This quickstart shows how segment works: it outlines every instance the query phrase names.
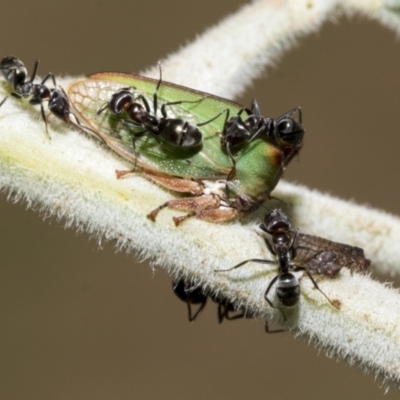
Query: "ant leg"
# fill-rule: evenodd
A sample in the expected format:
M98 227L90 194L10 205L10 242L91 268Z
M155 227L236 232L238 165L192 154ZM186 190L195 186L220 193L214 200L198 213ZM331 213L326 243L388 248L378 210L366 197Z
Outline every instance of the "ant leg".
M232 180L236 173L236 161L231 152L229 143L227 141L226 146L226 151L233 164L232 168L229 173L226 180L228 180L226 181Z
M226 181L228 181L233 180L236 175L236 171L235 164L231 169L226 179Z
M260 133L262 133L262 132L264 129L264 127L262 127L250 138L249 143L250 143L257 138Z
M144 131L137 132L133 134L132 139L132 146L135 157L135 159L134 168L131 170L136 170L137 165L137 161L138 157L136 150L136 140L144 135L147 131L146 130L142 130ZM124 121L128 124L126 125L129 125L129 121ZM155 139L159 140L157 136L153 136L156 138Z
M294 114L294 113L298 112L299 116L299 121L301 125L302 123L302 112L300 107L296 107L285 113L276 119L276 120L280 120L282 118L287 118Z
M198 309L192 316L192 312L190 299L187 300L188 314L189 322L191 322L195 321L197 317L205 307L207 301L207 297L205 297Z
M45 124L46 133L49 139L51 139L51 137L48 131L48 126L47 119L45 115L43 104L42 101L40 104L41 108L41 112L42 118Z
M246 107L242 108L241 108L237 114L239 116L241 116L243 112L246 112L248 116L252 115L252 111Z
M198 126L202 126L212 122L218 118L224 113L226 113L225 121L223 126L225 127L225 126L230 114L230 112L228 108L225 109L209 120L205 122L196 125ZM205 98L203 98L198 101L201 101Z
M56 89L56 84L55 75L54 77L53 73L49 72L46 76L42 81L41 84L44 85L46 81L50 78L52 78L53 84Z
M227 177L226 181L232 180L236 173L236 161L231 152L229 143L227 140L226 145L226 152L231 160L233 165L232 169L230 171ZM223 125L224 127L224 132L228 120L230 115L230 110L227 108L218 114L212 119L203 123L197 125L197 126L201 126L211 122L217 118L225 112L226 113L225 120Z
M121 118L119 122L127 126L135 129L136 128L142 128L142 124L134 122L134 121L129 120ZM142 131L145 132L146 132L146 130Z
M10 95L7 95L0 103L0 108L2 106Z
M284 157L281 163L281 170L282 172L285 171L286 167L291 160L297 153L299 150L299 146L296 146L292 148L292 149L286 157Z
M245 318L245 312L243 311L239 314L233 315L235 316L230 316L229 314L229 310L227 310L226 313L225 318L228 320L234 320L238 319Z
M39 64L39 60L36 60L35 63L32 75L30 81L32 83L36 76Z
M161 140L159 136L152 131L150 130L142 130L144 131L137 132L133 134L136 140L136 137L140 137L144 134L142 133L147 133L155 140L159 143L161 143ZM139 124L129 120L121 119L120 122L125 125L132 128L136 129L137 128L143 128L142 124Z
M258 104L258 103L255 98L253 101L250 109L246 107L241 108L237 114L239 117L244 112L246 112L248 116L255 114L255 115L259 116L260 114L260 110Z
M218 312L217 310L218 316L218 321L220 324L222 323L224 318L227 318L227 308L225 303L220 302L219 304L218 302Z
M275 255L275 256L277 255L271 244L267 238L265 237L263 237L266 245L271 254Z
M270 306L271 307L277 309L281 312L284 319L285 322L287 320L285 315L283 311L280 307L274 306L270 299L268 298L268 294L273 285L277 280L279 277L279 275L276 275L271 281L266 290L264 294L264 297L267 302Z
M227 141L226 146L226 151L228 155L231 160L233 165L233 170L236 166L236 161L232 154L232 152L231 152L229 143ZM231 173L228 175L229 176Z
M10 95L15 98L18 99L22 99L22 96L21 96L16 93L11 93Z
M234 165L229 172L228 176L226 178L227 181L230 181L234 179L236 175L236 169Z
M297 107L297 108L299 115L299 123L302 124L302 112L300 107Z
M327 300L331 305L333 307L336 309L340 309L336 306L335 306L325 293L321 290L317 283L312 276L308 269L309 268L297 266L294 270L294 271L305 270L308 276L312 282L314 286Z
M284 205L286 207L288 207L288 203L287 203L281 199L273 196L271 196L268 198L268 202L270 200L274 200L278 201Z
M203 98L197 100L191 101L182 101L170 102L166 103L161 106L161 111L162 115L164 118L168 118L167 112L166 111L166 107L170 106L183 104L186 103L198 103L204 100L207 97L203 97ZM205 124L210 122L217 118L221 113L215 117L210 120L211 121L205 121L207 122L198 125L198 126L205 125Z
M139 94L138 96L134 98L134 101L139 100L141 100L143 103L147 112L150 113L150 108L149 104L147 100L143 95ZM153 112L156 114L156 111Z
M200 288L190 288L183 279L179 280L173 280L173 290L176 296L185 303L187 304L189 323L195 320L199 314L203 309L207 301L207 297ZM192 310L192 306L197 303L199 306L197 310L193 315Z
M245 311L243 310L239 313L235 315L232 316L228 313L232 312L236 312L235 311L232 306L233 305L227 301L229 300L226 300L222 302L219 302L218 307L218 317L219 323L222 323L223 319L232 320L243 318L245 317Z
M97 119L101 113L105 111L108 107L109 103L107 102L105 102L101 108L96 112L95 119Z
M159 79L156 86L156 89L153 95L153 110L155 116L157 114L158 102L158 96L157 94L162 82L162 71L161 64L160 62L158 63L159 69Z
M295 245L297 241L299 231L297 228L294 234L292 242L289 248L289 250L291 253L294 249L295 251Z
M252 262L266 264L276 264L276 262L262 259L248 259L238 264L231 268L222 270L214 270L214 272L225 272L230 271L234 269L238 268L246 264L247 263ZM275 282L278 277L278 275L273 279L272 284ZM269 291L269 287L272 285L270 283L270 285L268 288Z
M159 72L159 80L158 80L155 92L158 92L160 86L162 82L162 69L161 64L162 63L158 62Z
M285 331L284 329L280 329L272 330L269 329L269 325L268 321L266 321L264 326L265 328L265 332L269 334L280 333Z

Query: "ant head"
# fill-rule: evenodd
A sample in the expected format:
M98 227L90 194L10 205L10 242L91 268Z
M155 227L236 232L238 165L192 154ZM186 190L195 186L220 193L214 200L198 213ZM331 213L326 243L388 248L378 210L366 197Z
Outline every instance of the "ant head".
M275 123L273 125L273 133L272 135L274 138L278 147L285 153L285 156L290 158L293 157L300 148L303 142L303 138L305 131L302 125L302 118L301 109L298 107L288 112L276 119ZM298 119L293 118L292 115L298 112Z
M292 118L284 118L277 121L276 128L276 134L281 140L297 147L301 143L304 135L305 130L300 123Z
M273 210L265 215L264 220L261 228L271 235L280 230L291 230L291 223L289 219L282 211L278 210Z
M7 56L2 59L0 63L0 69L2 72L4 77L7 81L13 85L14 89L21 85L25 82L27 75L27 70L25 66L22 61L17 58L13 56Z
M133 100L133 96L131 91L130 88L123 88L117 92L112 95L111 98L110 102L108 104L108 108L114 113L118 115L122 113L125 109L129 107Z

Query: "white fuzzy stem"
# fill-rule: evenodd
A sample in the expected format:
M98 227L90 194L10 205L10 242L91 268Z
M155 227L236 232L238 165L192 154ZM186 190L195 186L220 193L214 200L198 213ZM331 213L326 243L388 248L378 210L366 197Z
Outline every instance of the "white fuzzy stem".
M292 46L295 42L296 37L316 31L326 18L332 16L332 10L336 5L337 1L329 0L310 1L306 0L289 1L271 0L269 1L257 1L245 6L238 12L228 17L218 24L205 32L186 47L162 60L163 72L165 79L224 97L231 98L241 93L259 76L266 66L275 63L282 52ZM149 76L158 77L158 69L155 67L144 72Z
M226 269L248 258L271 258L264 244L251 226L238 223L217 225L191 219L177 229L170 218L178 212L163 210L155 224L145 217L148 212L168 199L172 195L137 175L117 181L114 170L127 168L126 162L89 138L52 119L51 140L46 137L43 123L36 109L30 112L21 109L19 101L11 98L1 108L0 131L0 182L2 190L13 193L48 214L65 219L68 225L83 229L99 237L117 240L118 246L150 258L174 274L191 278L195 283L219 292L236 303L245 305L250 313L278 320L282 317L266 304L263 295L268 283L276 273L276 267L253 264L230 272L214 273L215 269ZM319 26L337 4L354 11L356 2L321 1L262 1L251 4L216 27L164 63L165 76L169 79L218 94L234 96L258 75L263 65L272 61L298 33L305 33ZM302 297L299 306L287 314L287 327L315 339L317 343L341 356L347 357L395 382L400 381L400 297L398 292L372 280L367 276L351 275L345 270L337 279L320 281L320 287L331 299L341 302L341 311L332 308L306 277L301 278ZM281 182L273 194L292 205L293 224L305 232L363 247L376 268L399 274L400 234L400 220L384 213L349 203L297 186ZM389 13L380 3L371 2L371 6L362 10L380 18L379 12ZM6 84L0 87L0 100L6 93ZM205 55L204 50L213 42L214 46ZM243 32L252 37L249 41Z

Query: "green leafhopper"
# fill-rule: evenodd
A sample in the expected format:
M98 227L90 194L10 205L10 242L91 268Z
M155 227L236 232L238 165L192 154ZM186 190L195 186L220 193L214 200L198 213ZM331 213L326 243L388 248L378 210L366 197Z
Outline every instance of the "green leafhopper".
M275 137L263 134L262 124L271 130L270 119L262 119L256 104L251 111L232 101L175 84L132 74L107 72L94 74L74 82L68 87L68 94L71 104L79 118L112 149L135 165L135 171L166 188L191 195L190 197L171 200L149 213L148 218L155 220L157 213L164 207L189 211L185 216L173 217L176 225L191 216L215 222L223 222L244 216L259 207L262 202L267 199L279 180L287 163L300 148L304 131L299 121L294 126L295 140L285 141L285 134L278 138L281 133L287 133L282 127L289 121L295 121L288 115L284 115L273 124ZM179 120L201 133L200 146L179 146L158 138L159 124ZM244 123L257 117L262 126L248 124L249 137L236 146L226 134L228 125L234 119ZM128 107L136 107L135 103L139 103L149 117L155 117L155 128L132 118ZM127 104L121 105L115 93L131 93ZM114 99L117 105L112 113L109 104ZM249 117L243 121L240 116L244 111ZM117 176L121 178L126 172L117 171ZM226 142L234 144L227 148Z

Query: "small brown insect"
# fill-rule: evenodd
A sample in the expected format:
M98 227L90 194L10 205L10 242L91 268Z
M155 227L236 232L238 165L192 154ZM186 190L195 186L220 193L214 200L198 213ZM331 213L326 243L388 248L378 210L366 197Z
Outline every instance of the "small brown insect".
M352 274L354 272L364 273L370 265L371 261L365 257L363 249L353 246L332 241L316 236L301 233L292 230L289 218L281 210L274 210L266 214L263 222L260 226L261 230L271 234L274 230L283 228L291 237L291 257L293 264L304 266L313 273L324 275L330 278L335 277L343 267L349 268Z
M350 269L351 273L356 272L364 273L370 265L371 261L365 257L363 249L353 246L331 241L323 238L311 235L298 233L295 247L294 262L304 264L313 272L327 276L331 278L335 277L343 267Z

